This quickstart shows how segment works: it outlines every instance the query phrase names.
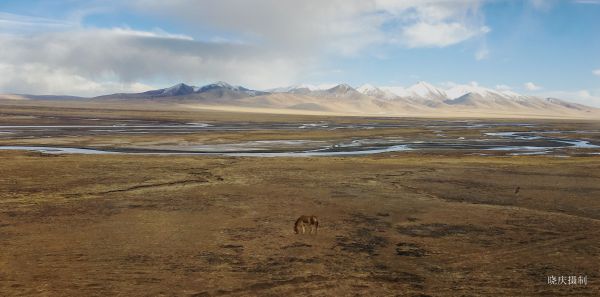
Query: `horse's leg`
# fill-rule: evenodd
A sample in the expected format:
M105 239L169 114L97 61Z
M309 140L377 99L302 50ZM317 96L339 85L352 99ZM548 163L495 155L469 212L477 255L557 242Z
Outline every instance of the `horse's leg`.
M302 234L305 234L306 229L305 231L305 226L306 225L302 224Z

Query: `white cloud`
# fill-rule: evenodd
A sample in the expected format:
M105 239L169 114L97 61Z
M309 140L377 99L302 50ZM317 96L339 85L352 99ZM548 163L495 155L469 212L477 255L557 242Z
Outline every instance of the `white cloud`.
M172 34L160 29L156 29L153 31L143 31L135 30L128 28L121 28L117 27L110 30L113 34L117 35L132 36L144 37L157 38L178 39L191 41L193 38L187 35L181 34Z
M479 11L480 1L473 0L457 1L429 0L431 1L379 1L388 3L388 9L392 12L396 12L397 19L404 20L404 24L400 31L401 35L397 38L399 43L413 48L418 47L445 47L462 42L477 36L481 36L488 33L492 30L483 24L482 18L479 15ZM487 53L480 51L479 56L483 57ZM389 3L394 3L394 5L389 5Z
M487 33L490 29L484 25L479 13L480 0L407 0L403 1L383 0L316 0L294 1L266 0L238 1L233 0L211 1L183 0L166 2L157 0L133 0L135 9L165 17L240 35L249 40L256 40L291 49L304 50L308 48L321 47L344 54L354 54L370 45L384 43L391 41L409 47L441 47L461 42L477 35Z
M50 19L46 18L34 17L1 12L0 13L0 32L4 33L21 34L26 34L42 30L45 31L54 31L70 29L78 26L78 24L70 21Z
M530 91L534 91L542 89L542 87L537 85L532 82L527 82L524 84L524 88Z
M592 71L593 74L597 76L600 76L600 69L596 69Z
M229 36L233 35L248 42L300 53L308 51L321 50L332 51L348 55L354 54L372 43L383 42L385 38L379 28L385 19L385 15L376 13L375 3L370 1L349 0L319 1L315 0L299 1L262 0L242 1L229 0L213 1L181 0L175 1L138 0L130 2L134 9L150 14L155 17L188 24L217 31Z
M560 1L558 0L527 0L532 8L543 11L547 11L555 7ZM598 5L600 4L600 0L570 0L571 3L580 4L587 4Z
M489 56L489 51L487 47L482 47L477 51L475 55L475 59L479 61L482 60L487 59Z
M44 94L69 95L90 96L115 92L141 92L153 89L153 87L148 85L133 82L129 83L125 83L109 81L99 82L93 81L63 69L50 68L42 64L26 64L17 66L13 65L0 64L0 89L6 86L11 86L12 93L25 94Z
M574 0L575 3L580 4L589 4L600 5L600 0Z
M479 31L475 31L458 22L450 23L443 23L433 24L425 22L421 22L405 28L403 31L403 36L406 42L409 47L444 47L464 41L476 35L485 31L483 28Z
M0 64L6 65L0 71L0 91L5 92L27 91L22 88L25 82L36 80L45 80L49 83L28 84L31 88L29 92L49 90L45 85L50 85L51 80L63 75L66 81L81 82L118 82L126 84L143 81L174 81L205 82L217 80L223 80L258 88L289 84L304 67L303 62L308 65L311 61L248 45L195 41L183 36L157 32L142 32L119 28L113 29L86 29L63 32L42 33L24 36L0 36L0 43L4 45L0 55ZM37 75L38 69L50 69L54 71L52 77ZM18 73L23 83L13 79L8 79L14 72ZM98 87L86 84L91 91L101 91ZM81 91L79 86L72 86L76 92ZM22 65L37 65L34 67L26 67Z
M122 83L127 89L132 82L173 82L182 81L199 83L221 80L254 88L267 88L301 82L312 74L321 71L322 61L334 55L351 56L366 52L380 45L407 47L446 47L490 32L480 15L481 0L329 0L284 1L276 0L221 1L191 0L164 1L154 0L138 0L125 2L108 0L95 2L87 8L82 3L77 11L64 13L75 16L65 21L30 17L0 13L0 64L5 65L0 71L0 92L11 92L29 87L29 92L54 91L51 80L60 77L67 81L87 86L91 93ZM126 27L110 28L91 28L81 25L82 15L92 11L108 13L129 8L151 21L182 22L191 30L187 35L164 31L159 29L142 31ZM54 77L39 76L32 71L47 73L52 69ZM21 81L6 78L16 72ZM194 40L191 36L206 36L206 40ZM73 87L76 93L86 93L82 88ZM476 54L483 59L487 52ZM40 82L30 84L34 78Z
M507 91L512 90L512 87L508 86L509 85L500 84L498 85L496 85L495 88L500 91Z

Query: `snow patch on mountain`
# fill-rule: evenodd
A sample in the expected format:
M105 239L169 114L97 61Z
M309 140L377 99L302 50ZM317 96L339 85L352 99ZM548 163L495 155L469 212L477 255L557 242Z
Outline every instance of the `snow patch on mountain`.
M317 85L309 84L295 84L297 85L293 85L285 87L274 88L265 90L265 91L275 93L282 93L291 92L299 90L316 91L320 91L330 89L336 86L336 84L321 84Z
M445 91L434 86L424 81L421 81L416 84L412 86L407 89L409 96L411 96L423 99L432 99L441 100L448 99Z
M509 90L504 90L500 91L482 87L476 84L468 84L466 85L458 85L451 88L446 91L447 96L448 94L448 99L456 99L461 97L470 93L478 95L484 97L498 97L508 99L519 99L524 96Z
M366 95L381 99L391 100L396 98L399 96L392 91L377 87L376 87L370 84L365 84L355 90L359 92Z

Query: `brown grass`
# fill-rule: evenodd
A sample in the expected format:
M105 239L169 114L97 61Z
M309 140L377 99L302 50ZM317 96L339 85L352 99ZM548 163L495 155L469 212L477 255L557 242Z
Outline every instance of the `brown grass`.
M361 157L293 158L248 158L126 155L51 155L36 153L0 151L0 291L2 296L428 296L598 296L600 248L600 200L600 157L483 157L445 152L422 154L408 152ZM398 119L326 118L141 109L76 104L70 107L28 102L2 105L2 124L84 124L86 117L100 118L99 123L110 123L117 119L155 120L177 122L200 121L394 121ZM412 138L432 132L410 126L402 128L361 131L290 131L214 132L190 136L156 135L133 137L109 136L87 136L25 140L10 139L4 143L82 144L200 141L209 142L272 139L318 139L397 136ZM293 234L293 222L300 214L315 214L320 223L318 236ZM588 286L553 286L546 284L549 275L587 275ZM577 130L598 129L598 122L539 121L546 127ZM445 132L454 136L477 137L478 132L463 130ZM520 186L519 195L514 194L515 186ZM591 138L598 135L579 133ZM401 119L406 122L423 120Z
M223 158L120 156L48 156L43 154L2 152L0 183L0 291L10 295L119 295L136 296L157 295L230 296L302 294L327 295L415 295L447 296L466 295L538 296L559 295L594 296L598 291L600 250L597 246L600 206L596 198L599 193L600 161L596 158L555 159L540 157L491 158L473 157L425 157L414 155L341 158ZM322 228L317 236L293 235L293 220L302 213L313 213L320 218ZM547 275L588 275L588 287L546 285ZM516 185L522 186L519 196L512 195Z

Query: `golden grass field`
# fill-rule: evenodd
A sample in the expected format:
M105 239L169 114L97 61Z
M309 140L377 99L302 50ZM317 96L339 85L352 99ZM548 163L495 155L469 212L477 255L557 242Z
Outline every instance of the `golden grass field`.
M0 151L0 291L2 296L430 296L599 296L600 288L600 156L551 157L547 156L478 156L447 152L405 152L361 156L290 158L130 155L59 155L19 151ZM0 106L2 124L73 124L90 115L105 121L126 118L183 121L199 120L210 121L307 121L319 117L205 112L186 112L147 110L108 110L93 106L27 106L12 103ZM188 136L159 135L103 137L4 139L1 144L64 144L80 146L125 143L196 141L208 142L295 138L300 131L256 131L252 132L215 132ZM405 128L334 133L313 131L300 135L308 139L339 137L401 135L405 137L417 137L431 132ZM303 214L319 216L319 234L293 234L294 219ZM548 285L548 276L586 276L588 285ZM597 122L564 122L549 125L597 127ZM327 118L332 121L374 121L361 118Z

